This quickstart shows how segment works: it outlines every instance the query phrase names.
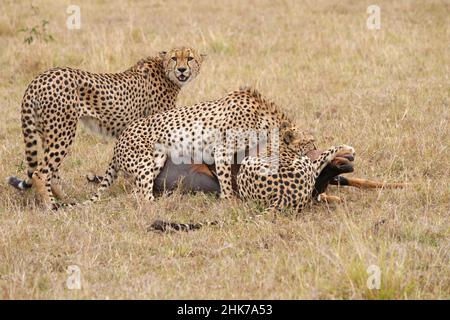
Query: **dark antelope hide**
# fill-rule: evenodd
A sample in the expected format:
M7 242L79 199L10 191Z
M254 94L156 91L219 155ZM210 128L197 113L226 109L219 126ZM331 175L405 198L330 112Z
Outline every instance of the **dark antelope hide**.
M220 186L215 174L215 165L210 166L202 164L188 164L190 159L184 159L186 163L176 164L169 158L165 164L161 172L155 180L154 188L157 193L170 192L177 189L184 193L197 192L213 193L218 194L220 191ZM313 196L316 196L321 193L325 192L328 186L339 174L353 172L353 157L349 155L337 158L325 168L317 179ZM232 173L233 191L237 191L236 177L239 170L240 164L232 165Z

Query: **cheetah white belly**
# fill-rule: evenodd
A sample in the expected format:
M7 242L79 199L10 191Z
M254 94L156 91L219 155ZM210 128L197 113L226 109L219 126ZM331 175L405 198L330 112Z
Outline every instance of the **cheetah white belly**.
M105 137L113 138L113 136L106 128L102 127L97 119L93 117L89 116L83 116L79 119L87 129L93 133L101 135Z

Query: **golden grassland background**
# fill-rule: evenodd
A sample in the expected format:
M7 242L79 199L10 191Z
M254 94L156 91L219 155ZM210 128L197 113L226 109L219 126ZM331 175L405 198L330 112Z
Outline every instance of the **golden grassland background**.
M76 1L81 9L81 30L67 30L66 25L68 1L4 1L0 2L0 195L0 299L51 298L365 298L373 299L450 298L450 262L449 77L450 1L375 1L381 7L381 30L367 30L367 1L120 1ZM53 213L42 210L34 201L33 191L20 193L3 183L10 174L23 176L23 145L20 127L20 102L26 86L38 73L55 66L70 66L96 72L116 72L126 69L141 58L178 45L194 46L208 55L200 76L181 92L179 104L187 104L218 97L243 85L254 85L266 96L274 100L298 121L299 126L313 131L321 148L344 142L357 149L355 176L391 181L409 181L412 185L408 189L367 191L332 187L330 191L346 200L340 205L316 205L297 215L291 213L267 215L257 204L235 200L221 201L204 195L188 196L177 194L162 198L150 205L136 203L127 180L121 179L98 205ZM76 142L62 168L68 199L84 200L97 188L86 183L84 176L88 171L102 172L112 152L113 142L90 133L80 126ZM155 218L195 221L220 219L224 224L191 233L160 235L146 232L146 226ZM30 44L24 42L26 34L19 29L40 24L44 19L49 21L45 35L54 37L53 41L38 39ZM68 265L80 266L82 281L82 290L68 290L66 285ZM381 286L378 291L366 288L369 265L380 266Z

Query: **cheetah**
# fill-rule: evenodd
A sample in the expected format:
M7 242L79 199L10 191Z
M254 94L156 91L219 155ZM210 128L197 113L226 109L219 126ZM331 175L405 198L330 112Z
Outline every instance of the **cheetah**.
M161 52L156 56L144 58L125 71L120 73L98 74L71 68L54 68L40 74L28 86L23 97L21 113L22 129L24 138L28 180L24 181L14 177L9 177L9 183L19 189L26 189L34 185L38 196L44 204L50 207L60 198L64 196L59 184L60 180L59 168L74 140L79 120L93 131L114 138L118 138L129 122L174 108L180 89L198 75L205 56L192 48L182 47ZM44 153L39 163L37 159L38 136Z
M168 158L173 159L173 155L178 156L184 155L186 150L190 151L197 150L196 154L207 155L199 163L205 160L214 163L220 187L220 198L230 198L233 194L231 171L231 166L235 154L251 145L247 132L261 132L280 129L280 132L293 126L292 121L272 102L266 99L256 90L249 88L245 88L232 92L217 100L203 102L190 106L179 107L145 118L136 120L125 129L119 138L114 148L113 156L98 191L88 202L93 202L98 200L104 190L108 188L117 177L117 173L121 171L135 179L135 185L142 198L149 201L154 201L154 182ZM271 137L260 140L266 143L271 143ZM230 131L236 135L228 141ZM229 145L230 141L238 143L233 146Z
M354 155L354 148L346 145L334 146L322 152L318 158L314 160L310 160L304 152L297 152L291 149L287 149L282 145L280 148L279 167L277 172L269 172L270 165L273 160L267 157L248 157L243 160L240 170L237 176L238 191L241 198L246 199L258 200L266 205L271 209L280 210L290 208L301 211L304 207L312 198L314 188L316 180L322 171L337 155L344 154ZM321 195L318 195L318 200L320 200Z

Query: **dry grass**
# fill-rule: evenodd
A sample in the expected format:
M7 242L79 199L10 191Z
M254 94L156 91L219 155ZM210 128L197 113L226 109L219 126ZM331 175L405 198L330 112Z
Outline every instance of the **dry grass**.
M362 1L234 1L220 2L193 1L173 1L80 1L83 29L69 32L65 27L67 1L32 1L41 10L33 16L29 1L1 1L0 6L0 90L2 117L0 125L0 181L12 174L23 175L23 147L19 121L21 97L29 81L41 71L54 66L70 66L100 72L123 70L142 57L183 43L196 47L209 54L200 77L181 92L180 103L186 104L217 97L244 84L254 85L281 105L305 127L313 129L322 147L342 142L353 145L357 151L356 172L358 176L414 183L409 189L371 191L331 189L347 201L334 207L316 206L297 216L292 214L265 216L256 204L235 201L223 202L201 195L164 197L152 205L141 207L134 199L126 182L122 179L103 202L90 208L49 213L35 205L32 192L18 193L3 182L0 186L0 299L49 298L365 298L373 299L450 298L450 263L449 76L450 2L443 1L376 1L381 8L382 28L378 31L366 30L366 3ZM96 188L85 183L84 174L90 171L102 172L111 154L113 143L88 133L80 127L77 141L62 169L69 198L86 199ZM225 225L187 234L160 235L146 232L146 225L156 217L183 221L221 218ZM50 21L48 29L56 41L25 44L19 29L40 23L42 18ZM66 289L67 265L80 266L82 277L82 290ZM366 285L368 266L373 264L381 268L381 289L369 290Z

